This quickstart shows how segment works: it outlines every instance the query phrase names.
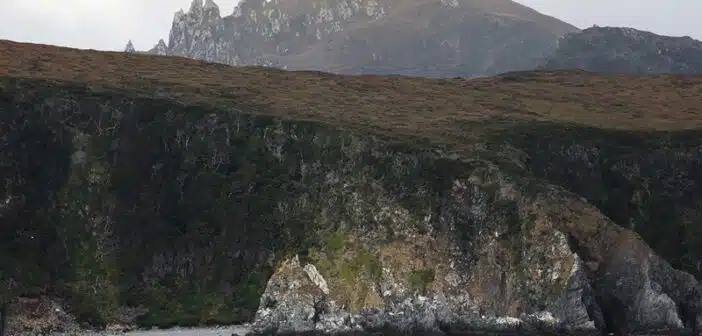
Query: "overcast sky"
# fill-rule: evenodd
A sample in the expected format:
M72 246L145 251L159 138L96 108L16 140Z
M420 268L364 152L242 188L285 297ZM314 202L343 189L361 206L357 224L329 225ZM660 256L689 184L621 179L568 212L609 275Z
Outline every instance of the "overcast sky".
M132 39L137 50L149 49L161 38L167 39L174 11L180 8L187 10L191 0L0 0L0 39L107 50L122 50L128 40ZM688 36L702 40L702 0L671 0L665 1L643 0L520 0L519 2L582 28L597 25L627 26L650 31L663 35ZM238 0L216 0L223 15L231 14Z

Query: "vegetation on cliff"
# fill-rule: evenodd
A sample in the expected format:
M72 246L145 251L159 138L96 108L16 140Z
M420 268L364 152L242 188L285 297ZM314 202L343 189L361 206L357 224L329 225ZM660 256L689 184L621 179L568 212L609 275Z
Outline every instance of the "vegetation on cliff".
M702 77L597 75L584 72L521 72L471 80L339 75L258 68L236 68L181 58L80 50L0 41L0 175L4 180L0 195L0 224L6 233L0 239L0 297L6 300L18 295L48 294L68 299L73 312L82 320L97 324L119 321L122 306L148 308L139 322L145 325L232 323L251 318L269 275L279 262L295 253L319 260L321 268L340 275L360 271L370 278L378 276L377 255L359 248L349 231L390 227L372 215L384 209L364 207L363 198L393 196L416 218L426 218L440 211L442 195L456 177L467 177L475 162L489 162L506 174L537 186L548 182L580 195L621 226L633 228L658 252L678 268L699 276L702 251L702 175L701 135ZM515 205L494 201L495 211L506 225L516 222L504 241L514 251L526 222L513 219ZM433 279L433 270L421 266L406 275L416 291L424 290ZM467 243L475 234L467 223L458 234ZM348 296L348 303L355 306L373 298ZM442 224L429 221L428 231ZM348 281L349 294L356 284ZM518 253L509 259L518 264ZM401 235L390 232L388 240Z

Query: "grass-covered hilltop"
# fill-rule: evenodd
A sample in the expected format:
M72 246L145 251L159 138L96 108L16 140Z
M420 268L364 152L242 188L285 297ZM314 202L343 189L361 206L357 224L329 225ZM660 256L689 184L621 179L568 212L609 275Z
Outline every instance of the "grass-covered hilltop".
M387 305L386 292L464 297L484 315L517 316L544 310L556 311L572 281L574 265L582 263L602 312L644 305L617 291L606 274L615 273L627 279L649 279L679 308L681 320L689 326L692 290L682 272L702 276L702 77L598 75L585 72L518 72L477 79L435 79L392 76L350 76L212 64L184 58L83 50L0 41L0 287L0 299L15 302L18 297L50 297L62 302L77 320L97 326L126 322L127 308L138 310L137 325L228 324L252 320L269 279L295 278L286 272L310 263L326 279L327 295L350 312ZM621 260L641 262L640 273L618 274ZM665 261L652 256L643 240Z

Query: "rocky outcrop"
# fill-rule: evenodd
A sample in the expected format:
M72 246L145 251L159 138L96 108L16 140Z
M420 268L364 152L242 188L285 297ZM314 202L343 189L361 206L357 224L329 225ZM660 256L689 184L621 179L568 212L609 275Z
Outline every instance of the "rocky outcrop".
M186 13L181 10L175 13L169 37L167 54L236 65L236 58L232 56L234 51L231 40L227 34L231 34L231 30L226 28L220 14L219 7L211 0L196 0L191 3L190 10Z
M136 51L131 40L130 39L125 47L124 52L131 53L137 52Z
M401 74L431 76L472 76L493 74L513 70L532 69L546 55L555 49L558 38L569 32L578 31L575 27L508 0L486 2L467 0L445 1L344 0L324 1L319 0L279 1L245 0L241 2L231 15L222 17L218 6L211 0L194 0L187 12L180 10L175 13L170 33L166 54L186 57L234 65L261 65L297 69L310 69L344 73L385 74Z
M702 74L702 43L689 37L679 37L663 36L652 33L631 28L615 27L592 27L579 32L569 33L559 42L559 46L553 54L547 57L539 67L541 69L555 70L562 69L581 69L589 71L602 73L657 74L667 73L674 74Z
M160 39L156 45L151 49L147 51L148 54L152 54L155 55L164 56L168 55L168 48L164 40Z
M381 210L376 221L389 223L380 231L367 231L357 236L339 232L327 238L327 245L320 250L309 250L301 264L299 255L282 263L270 280L259 304L254 329L263 332L274 328L279 332L301 331L319 329L323 331L380 329L389 327L406 331L415 330L438 331L442 329L463 327L496 329L513 328L523 322L515 317L546 325L567 319L571 328L588 327L586 308L579 297L565 305L566 292L580 290L581 284L569 278L581 276L576 257L569 248L565 238L561 233L537 235L535 231L516 238L512 225L522 225L508 222L517 213L510 213L509 200L496 200L479 186L456 180L453 189L456 194L449 198L446 210L459 208L474 209L463 217L473 223L476 235L469 250L453 237L449 232L461 232L460 223L441 217L414 224L410 214L401 208ZM510 239L517 239L511 243L532 247L510 252ZM496 209L491 201L505 202L507 209ZM448 226L442 230L430 224L435 220ZM582 320L569 318L579 313ZM388 237L389 231L395 235Z
M618 227L581 199L560 190L542 190L535 199L521 194L518 184L483 171L454 186L455 197L472 209L484 208L476 194L489 185L503 191L502 196L516 201L516 211L533 225L532 232L520 231L519 237L541 237L538 241L524 240L521 246L532 246L531 250L520 250L519 266L511 269L498 261L504 248L502 239L510 232L486 230L485 237L477 237L470 250L470 256L483 256L477 260L460 253L443 255L431 247L452 245L437 239L425 244L417 244L432 234L409 234L414 239L403 243L409 251L398 255L412 256L403 260L385 259L381 248L376 280L369 280L357 270L353 279L345 279L332 270L322 267L319 273L315 265L344 265L339 260L330 261L308 256L303 268L298 256L282 264L270 280L260 302L253 329L258 332L284 332L394 329L402 331L456 331L461 329L502 330L563 330L598 329L620 335L651 330L674 330L686 327L699 331L700 283L689 274L675 270L652 251L637 234ZM346 304L349 281L361 297L354 307ZM409 263L433 266L413 270ZM423 254L439 258L433 262L423 259ZM499 219L500 213L492 211L486 211ZM440 268L443 264L451 265L447 271ZM406 265L397 269L388 265ZM492 199L490 203L505 201ZM482 226L473 219L474 225Z
M700 326L695 320L702 312L698 310L699 298L694 298L699 283L689 274L676 271L666 262L658 256L641 240L630 231L623 230L606 243L606 255L598 251L586 251L577 239L571 239L571 245L584 259L585 271L593 289L593 295L603 319L597 323L602 330L619 335L628 335L633 332L639 333L654 330L680 329L686 326L697 330Z

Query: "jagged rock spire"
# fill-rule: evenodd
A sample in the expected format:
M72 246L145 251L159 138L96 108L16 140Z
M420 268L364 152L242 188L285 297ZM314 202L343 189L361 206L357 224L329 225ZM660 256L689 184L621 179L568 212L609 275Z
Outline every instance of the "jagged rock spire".
M219 6L213 1L215 0L205 0L205 3L203 9L205 13L207 13L208 16L213 17L220 18L220 11Z
M190 5L190 8L186 14L182 9L176 12L174 16L174 21L177 21L187 14L194 16L198 16L204 13L209 12L216 12L218 16L220 11L218 5L212 0L197 0L193 0Z
M219 10L219 6L212 0L205 0L204 8L205 10L216 9L218 12Z
M173 23L174 22L176 22L182 19L186 15L183 9L182 8L180 9L174 13Z
M136 52L136 51L131 40L129 40L126 45L124 51L125 52L132 53Z
M164 40L160 39L156 45L149 52L149 53L159 55L167 55L168 53L168 48Z
M191 3L188 14L194 14L201 13L203 10L203 5L204 7L203 0L193 0Z

